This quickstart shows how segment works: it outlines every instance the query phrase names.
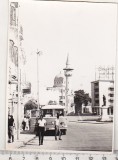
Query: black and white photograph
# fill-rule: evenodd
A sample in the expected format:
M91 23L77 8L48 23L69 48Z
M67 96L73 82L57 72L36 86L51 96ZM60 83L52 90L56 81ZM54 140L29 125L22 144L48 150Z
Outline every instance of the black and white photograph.
M9 8L8 52L7 69L7 81L6 126L6 149L15 150L22 150L51 151L87 151L100 152L112 152L114 141L114 133L113 135L114 127L115 73L116 46L117 8L116 4L100 3L74 2L54 1L31 1L27 2L15 1L9 1Z

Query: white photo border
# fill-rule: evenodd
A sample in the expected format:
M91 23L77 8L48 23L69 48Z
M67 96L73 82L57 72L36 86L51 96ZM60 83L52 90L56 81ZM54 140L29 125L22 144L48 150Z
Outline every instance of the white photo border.
M56 0L53 2L59 2L59 1L63 2L67 3L65 2L71 2L69 3L73 2L78 3L76 2L89 3L105 3L116 4L117 6L117 22L116 39L116 54L115 71L115 97L114 114L114 123L113 132L112 136L113 134L112 143L113 143L112 146L112 153L114 153L118 151L118 142L117 144L118 140L118 106L117 108L118 102L118 0L105 0L107 1L103 0ZM72 153L101 153L101 152L85 151L67 151L57 150L55 151L54 149L54 152L58 152L67 153L71 152ZM41 1L39 0L9 0L9 5L12 2L19 2L26 3L36 1ZM7 96L6 95L6 100L5 104L7 105ZM7 126L5 123L6 127L6 136L7 134ZM50 150L46 150L43 152L49 152L50 152ZM102 152L102 155L104 153L110 154L107 152ZM11 149L14 150L20 151L20 148L19 150L15 149ZM6 138L5 136L5 142L7 143ZM44 151L42 149L40 152L42 152ZM7 106L6 107L6 113L7 111ZM7 116L7 112L6 115L4 116ZM5 149L7 145L7 144L6 144ZM44 0L47 1L49 0ZM35 150L30 150L33 151ZM53 151L51 150L52 153ZM37 152L37 150L35 151ZM39 153L39 149L38 151ZM8 62L7 63L8 65Z

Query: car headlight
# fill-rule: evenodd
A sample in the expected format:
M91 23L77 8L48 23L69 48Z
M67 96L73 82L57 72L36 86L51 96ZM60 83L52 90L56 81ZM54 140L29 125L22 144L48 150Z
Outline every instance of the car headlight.
M60 125L64 126L66 124L63 122L61 122Z
M54 122L52 121L53 126L54 124Z

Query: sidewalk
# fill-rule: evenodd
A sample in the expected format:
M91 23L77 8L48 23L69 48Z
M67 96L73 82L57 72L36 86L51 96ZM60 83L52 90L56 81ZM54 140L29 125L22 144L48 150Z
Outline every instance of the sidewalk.
M25 145L36 137L35 134L29 134L28 131L24 131L26 132L21 132L19 136L19 140L17 140L17 136L15 133L14 142L12 143L7 143L7 148L10 149L17 149L23 146L25 146Z
M111 121L100 121L101 117L99 115L97 116L91 115L93 116L84 116L80 115L82 116L67 116L68 122L73 122L82 123L86 123L99 124L112 123Z
M93 116L95 115L87 116L82 115L80 116L67 116L68 121L71 122L85 121L98 121L100 118L100 116Z

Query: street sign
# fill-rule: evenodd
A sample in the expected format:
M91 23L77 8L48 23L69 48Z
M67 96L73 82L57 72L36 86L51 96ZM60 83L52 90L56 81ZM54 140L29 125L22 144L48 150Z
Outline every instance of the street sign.
M75 153L67 152L69 153L59 152L60 151L56 152L47 152L49 151L45 152L41 151L36 152L34 151L35 152L25 151L0 151L0 159L3 160L118 160L118 152L114 154L110 153L86 153L82 152L78 153L73 152Z

